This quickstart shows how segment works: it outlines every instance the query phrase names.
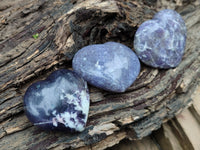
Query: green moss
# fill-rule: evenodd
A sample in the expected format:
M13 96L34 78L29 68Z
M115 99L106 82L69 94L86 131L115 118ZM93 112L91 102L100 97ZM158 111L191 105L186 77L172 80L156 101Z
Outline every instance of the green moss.
M33 35L33 38L36 39L39 37L39 33L37 33Z

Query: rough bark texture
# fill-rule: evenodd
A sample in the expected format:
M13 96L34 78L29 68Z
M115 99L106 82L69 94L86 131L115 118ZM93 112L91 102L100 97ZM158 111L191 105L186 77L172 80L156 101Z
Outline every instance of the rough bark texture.
M114 145L124 138L135 139L139 139L148 135L154 130L158 129L163 122L173 117L183 109L191 104L193 91L199 84L200 68L200 42L199 44L200 10L199 1L179 1L171 2L165 1L133 0L120 1L114 0L109 1L99 0L19 0L14 1L10 0L0 1L0 128L0 145L1 149L63 149L71 148L90 149L103 149ZM151 19L155 12L164 8L169 8L176 9L184 17L188 31L186 50L183 60L177 68L166 70L160 70L148 67L142 64L142 70L137 80L125 93L119 94L115 94L103 91L90 86L91 103L88 122L85 130L81 133L71 134L60 132L42 131L30 123L27 119L23 111L23 96L27 87L31 84L48 76L50 73L58 68L70 68L73 55L81 48L86 45L96 43L103 43L107 41L115 41L123 43L133 49L133 42L134 34L140 24L146 20ZM35 39L32 36L38 33L39 37Z

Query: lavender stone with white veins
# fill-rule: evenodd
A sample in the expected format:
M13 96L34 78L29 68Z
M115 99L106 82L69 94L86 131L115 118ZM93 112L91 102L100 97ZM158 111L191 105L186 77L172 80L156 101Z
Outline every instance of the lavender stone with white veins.
M135 54L131 49L124 45L119 43L113 42L108 42L104 44L99 44L91 45L84 47L78 51L75 55L73 59L73 63L72 63L74 71L76 72L92 85L101 88L105 90L116 92L124 92L136 79L140 71L140 64L139 60Z
M138 29L135 35L134 43L134 47L137 54L141 61L150 66L158 68L164 68L164 69L176 67L181 61L183 56L186 42L186 32L187 34L186 27L184 21L181 17L176 11L168 9L166 9L157 13L152 20L149 20L143 23Z
M66 69L62 69L54 72L45 80L40 81L33 84L28 88L25 94L24 99L24 105L27 117L32 122L36 125L45 129L53 129L73 131L83 131L85 127L88 116L89 106L89 96L88 92L87 83L80 77L74 72Z

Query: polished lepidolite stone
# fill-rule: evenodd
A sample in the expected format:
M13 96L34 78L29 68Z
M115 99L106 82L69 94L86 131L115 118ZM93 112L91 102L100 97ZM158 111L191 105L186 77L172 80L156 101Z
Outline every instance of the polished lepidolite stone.
M176 67L181 61L183 56L186 42L186 33L187 33L185 24L183 20L179 14L176 11L168 9L166 9L157 13L152 20L149 20L143 23L138 29L135 35L134 43L134 47L137 54L141 61L150 66L158 68L164 68L164 69Z
M123 92L134 82L138 75L140 71L140 64L139 60L135 54L131 49L124 45L119 43L113 42L108 42L104 44L99 44L91 45L84 47L78 51L75 55L73 59L73 63L72 63L74 71L81 76L92 85L105 90L116 92Z
M80 77L74 72L66 69L62 69L54 72L45 80L40 81L33 84L28 88L25 94L24 99L24 105L26 114L29 120L36 125L45 129L56 129L60 130L79 131L83 131L85 127L88 116L89 106L89 96L88 92L87 83Z

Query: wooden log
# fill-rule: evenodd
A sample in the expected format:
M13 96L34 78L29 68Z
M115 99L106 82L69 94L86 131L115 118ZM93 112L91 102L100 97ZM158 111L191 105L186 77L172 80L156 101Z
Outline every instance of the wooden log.
M185 54L181 63L176 69L160 70L149 67L142 64L142 70L136 81L125 93L117 94L103 91L90 86L91 103L88 122L85 130L81 133L70 134L62 132L42 131L29 122L23 112L23 96L28 86L34 82L45 78L53 71L59 68L70 68L73 55L82 47L89 44L98 43L103 43L107 41L115 41L120 42L132 48L132 44L135 32L140 24L146 20L152 18L155 12L165 7L165 1L133 1L129 0L125 1L84 0L70 0L66 1L54 0L22 0L12 1L1 1L0 10L0 82L0 145L2 149L46 149L87 148L92 147L96 149L103 149L116 144L121 140L125 138L134 139L139 139L150 134L154 130L158 129L162 123L175 115L191 103L191 95L198 84L197 80L200 74L199 36L200 6L190 1L183 3L171 3L168 8L176 8L184 18L188 31L188 36ZM182 6L177 8L177 4ZM34 34L39 36L34 38Z

